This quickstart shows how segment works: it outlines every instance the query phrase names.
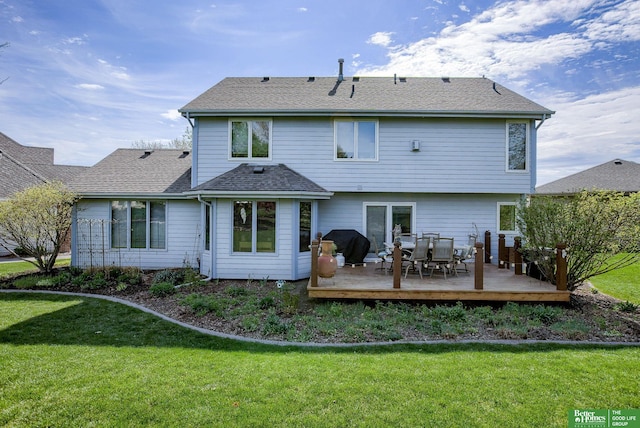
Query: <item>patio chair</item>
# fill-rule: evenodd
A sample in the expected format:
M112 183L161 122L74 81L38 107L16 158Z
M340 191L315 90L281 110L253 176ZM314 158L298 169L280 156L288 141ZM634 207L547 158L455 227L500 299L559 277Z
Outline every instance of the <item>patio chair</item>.
M382 264L380 269L387 271L385 264L391 260L387 258L393 255L388 249L383 246L379 246L375 237L376 236L372 236L371 240L373 244L375 253L380 260Z
M454 242L452 238L441 238L433 242L432 256L429 262L430 274L432 276L435 269L441 270L446 280L448 270L450 270L457 274L454 267L454 248L453 246Z
M440 233L426 232L428 233L423 232L422 234L422 238L431 238L431 240L435 240L440 238Z
M419 274L421 279L423 278L422 269L423 265L427 262L428 258L428 254L430 243L430 238L419 238L421 239L416 239L416 243L414 248L409 257L406 261L408 263L406 267L404 277L406 278L408 274L409 268L413 267L414 269L417 268Z
M457 270L458 265L463 264L465 272L469 273L466 260L472 259L474 255L475 251L476 235L469 235L468 240L467 246L462 249L455 251L454 256L455 268L457 274Z

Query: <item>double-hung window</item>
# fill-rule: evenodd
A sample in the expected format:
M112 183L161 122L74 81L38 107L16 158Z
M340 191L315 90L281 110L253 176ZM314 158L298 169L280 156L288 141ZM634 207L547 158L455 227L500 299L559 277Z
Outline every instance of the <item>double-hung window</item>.
M525 121L508 121L506 125L507 127L507 138L506 147L507 163L506 167L508 172L524 172L528 171L528 144L529 124Z
M272 122L269 120L230 120L229 125L230 145L229 143L230 158L235 159L267 159L271 157L271 132Z
M275 253L276 249L276 201L234 201L233 208L233 252L244 252Z
M378 122L374 120L337 120L334 122L335 144L335 160L360 160L373 161L377 160L378 154Z
M111 248L156 249L166 249L166 202L162 201L112 201L111 206Z
M516 203L510 202L498 202L498 233L516 233Z

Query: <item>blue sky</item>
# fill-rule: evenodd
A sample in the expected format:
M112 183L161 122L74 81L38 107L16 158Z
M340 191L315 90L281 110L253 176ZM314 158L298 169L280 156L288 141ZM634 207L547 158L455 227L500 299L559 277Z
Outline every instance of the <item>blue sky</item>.
M9 42L10 46L0 51L0 80L9 78L0 85L0 131L22 144L54 148L56 164L93 165L118 147L131 147L133 142L179 139L188 124L175 111L226 76L337 76L337 58L345 58L345 75L488 77L557 112L538 131L538 185L617 158L640 162L640 2L636 0L573 0L457 1L439 0L359 1L309 0L215 1L185 0L178 2L142 0L0 0L0 43Z

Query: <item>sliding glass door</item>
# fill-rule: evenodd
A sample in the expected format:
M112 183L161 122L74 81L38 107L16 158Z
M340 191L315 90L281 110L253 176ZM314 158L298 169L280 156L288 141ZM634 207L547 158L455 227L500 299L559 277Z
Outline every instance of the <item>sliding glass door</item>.
M392 243L393 239L392 235L394 226L400 223L402 233L415 233L415 203L388 203L364 202L364 222L366 235L373 245L374 239L378 246L382 246L383 242ZM372 246L371 251L376 250Z

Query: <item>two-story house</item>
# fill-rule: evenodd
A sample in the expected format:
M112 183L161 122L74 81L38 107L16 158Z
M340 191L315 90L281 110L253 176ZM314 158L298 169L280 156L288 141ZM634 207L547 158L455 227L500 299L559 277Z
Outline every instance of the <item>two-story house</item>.
M193 150L178 161L179 151L121 151L119 159L104 160L110 167L89 174L78 189L84 197L79 205L76 224L98 218L109 222L100 234L101 251L93 251L92 263L100 256L114 264L114 255L144 268L176 266L183 262L199 266L202 273L215 278L298 279L310 276L310 243L317 230L325 234L335 229L353 229L372 240L390 242L393 227L399 223L404 233L436 232L465 241L470 232L515 235L515 208L518 201L535 189L536 130L553 112L486 78L343 77L341 63L338 77L260 78L226 78L179 110L193 127ZM130 181L143 179L142 168L168 179L147 189ZM173 186L175 192L165 190L190 173L190 185ZM165 156L174 159L154 167L154 159Z

